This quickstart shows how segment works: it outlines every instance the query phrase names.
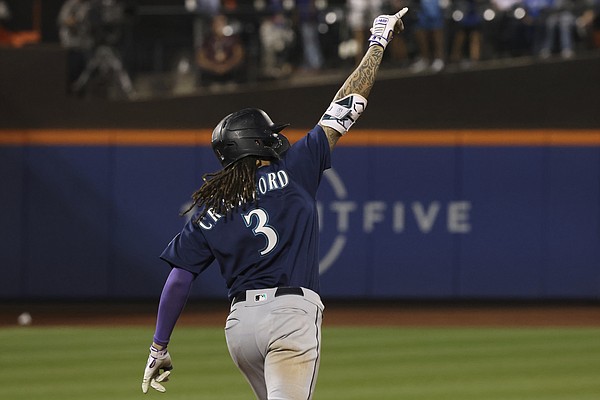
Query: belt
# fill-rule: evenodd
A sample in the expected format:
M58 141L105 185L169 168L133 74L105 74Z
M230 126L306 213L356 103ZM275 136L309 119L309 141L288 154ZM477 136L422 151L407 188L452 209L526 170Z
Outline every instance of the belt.
M301 287L277 287L274 297L277 297L285 295L293 295L304 296L304 293ZM246 301L246 293L245 291L233 297L232 304L233 305L239 302Z

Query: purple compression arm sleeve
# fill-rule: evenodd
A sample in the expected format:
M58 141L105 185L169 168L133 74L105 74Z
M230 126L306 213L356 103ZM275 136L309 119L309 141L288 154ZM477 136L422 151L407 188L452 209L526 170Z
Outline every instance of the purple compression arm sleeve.
M159 304L157 318L157 322L154 337L154 342L164 346L168 344L171 334L188 298L192 283L195 278L194 274L180 268L173 268L170 273L164 285Z

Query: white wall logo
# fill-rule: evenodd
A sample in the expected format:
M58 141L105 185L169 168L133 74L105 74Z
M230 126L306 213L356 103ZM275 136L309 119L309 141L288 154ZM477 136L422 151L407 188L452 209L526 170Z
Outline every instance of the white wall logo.
M350 231L370 234L377 231L381 226L385 226L397 235L406 232L408 226L415 227L421 234L427 234L436 229L445 229L448 234L468 234L471 230L470 214L472 202L463 200L443 202L438 200L414 201L409 203L398 201L367 200L362 203L348 199L348 192L341 178L333 168L325 171L324 176L332 191L335 199L327 203L318 202L319 222L321 229L334 227L336 232L332 242L321 259L319 267L321 275L327 271L335 262L342 252L347 242L347 235Z
M387 231L396 234L401 234L415 229L422 234L428 234L437 229L443 229L450 234L468 234L471 230L470 212L472 207L470 201L463 200L443 202L438 200L404 202L399 200L367 200L360 203L349 198L347 188L337 172L332 168L324 172L324 177L328 184L319 190L331 190L333 199L327 202L317 201L320 230L327 229L334 232L330 241L325 235L321 235L321 245L325 241L332 242L321 248L323 256L320 260L319 267L320 274L325 273L337 260L347 244L349 231L355 234L372 234L385 227ZM289 181L287 177L277 177L280 186L286 186ZM181 211L187 210L191 205L190 201L182 206ZM187 222L191 219L193 212L186 214Z

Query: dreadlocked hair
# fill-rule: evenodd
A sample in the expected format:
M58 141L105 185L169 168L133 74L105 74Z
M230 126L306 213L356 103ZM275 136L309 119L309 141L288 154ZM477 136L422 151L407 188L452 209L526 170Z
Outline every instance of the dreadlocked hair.
M204 182L202 186L192 195L193 203L190 207L181 214L183 216L197 206L202 209L195 221L198 222L206 215L209 210L221 215L225 215L233 211L237 212L240 207L245 210L248 204L253 202L257 205L258 199L256 193L256 186L255 177L258 166L257 162L258 158L253 156L247 156L235 162L226 168L216 172L204 174L202 178Z

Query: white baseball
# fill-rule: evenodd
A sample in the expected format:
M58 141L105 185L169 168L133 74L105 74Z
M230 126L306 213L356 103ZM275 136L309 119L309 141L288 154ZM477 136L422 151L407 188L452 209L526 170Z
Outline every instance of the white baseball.
M26 326L31 325L32 321L32 317L30 313L26 312L24 312L20 314L17 319L19 325L22 326Z

